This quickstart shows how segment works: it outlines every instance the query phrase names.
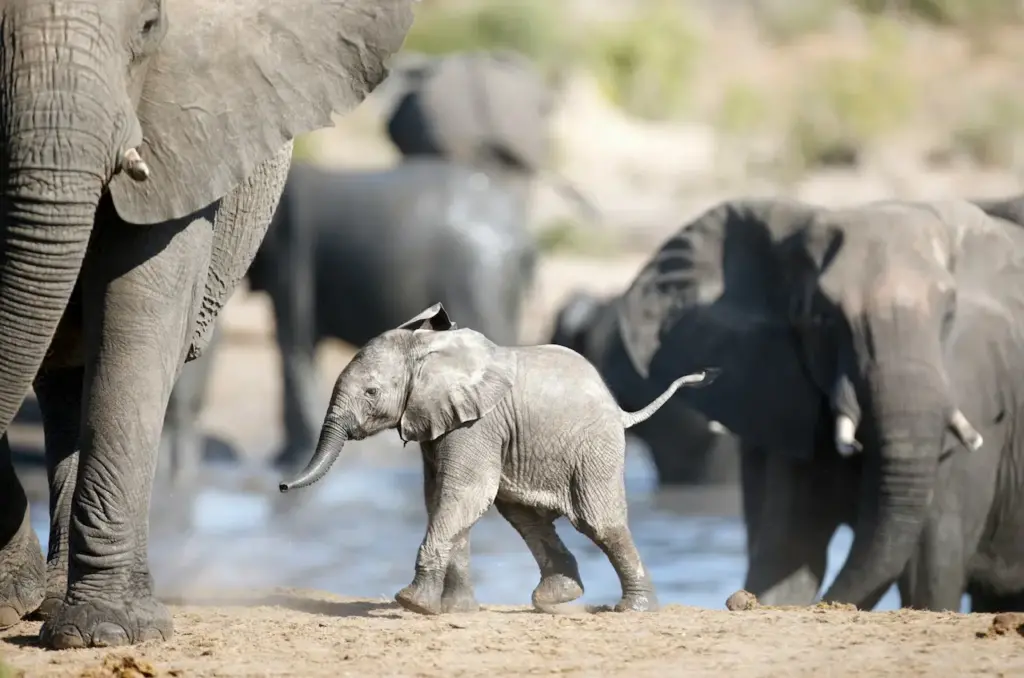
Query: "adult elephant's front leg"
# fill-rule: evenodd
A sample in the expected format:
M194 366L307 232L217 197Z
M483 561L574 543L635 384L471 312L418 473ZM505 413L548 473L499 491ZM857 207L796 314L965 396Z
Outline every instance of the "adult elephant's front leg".
M125 224L115 218L108 204L101 204L91 248L82 275L86 353L85 402L77 485L73 495L69 533L68 585L64 603L43 626L41 640L52 648L118 645L171 637L172 623L170 612L153 597L147 550L149 505L162 426L169 396L192 339L195 316L203 294L212 241L212 208L205 218L143 227Z
M788 604L807 605L813 601L821 585L826 570L827 548L832 535L839 524L839 502L831 495L831 465L820 462L798 462L778 454L751 448L743 450L742 471L744 514L748 531L748 570L744 588L755 594L762 603L770 605Z
M296 202L301 199L301 190L297 187L287 189L280 202L271 234L276 270L272 274L270 289L275 325L275 335L281 361L282 391L282 406L285 441L274 462L279 468L296 469L303 465L315 443L323 410L318 398L315 365L315 351L317 335L316 290L315 223L306 215L302 205Z

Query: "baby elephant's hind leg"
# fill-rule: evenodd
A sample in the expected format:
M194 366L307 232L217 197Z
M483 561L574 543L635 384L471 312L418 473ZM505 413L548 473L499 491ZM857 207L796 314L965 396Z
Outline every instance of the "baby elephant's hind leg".
M582 596L584 591L576 559L561 540L554 527L555 514L508 502L497 500L495 505L500 514L512 525L525 541L540 568L541 580L532 595L533 606L539 610L547 611L554 606L575 600Z
M615 607L616 611L655 611L659 606L654 587L648 572L643 564L628 527L624 483L620 472L617 477L604 474L583 474L588 480L580 480L573 494L576 498L574 509L576 514L572 522L575 528L595 543L609 559L620 581L623 594L621 600Z

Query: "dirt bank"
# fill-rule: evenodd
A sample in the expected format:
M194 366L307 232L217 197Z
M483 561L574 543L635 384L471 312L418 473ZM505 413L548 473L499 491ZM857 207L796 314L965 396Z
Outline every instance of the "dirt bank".
M0 635L0 656L28 677L71 676L324 676L502 676L525 675L651 676L681 675L694 676L1001 676L1024 675L1024 639L1016 629L1004 626L1002 635L993 631L993 616L914 612L863 612L829 609L716 611L670 605L656 614L589 613L581 609L565 615L534 614L523 608L491 607L477 614L424 617L403 611L391 602L347 599L315 592L288 591L262 596L214 600L174 607L177 634L170 642L114 651L101 650L46 652L33 647L39 624L26 622ZM133 658L145 673L110 670L125 661L111 656Z

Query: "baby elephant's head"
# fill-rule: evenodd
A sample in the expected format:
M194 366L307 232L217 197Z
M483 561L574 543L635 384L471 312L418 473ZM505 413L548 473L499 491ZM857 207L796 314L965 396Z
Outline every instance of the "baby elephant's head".
M515 378L516 367L515 356L508 348L495 345L483 335L471 329L458 329L439 302L397 328L375 337L360 350L337 378L313 459L295 479L279 486L281 491L308 486L323 477L339 455L346 440L359 440L391 428L397 428L403 440L421 442L433 440L458 427L482 417L492 410L508 392Z

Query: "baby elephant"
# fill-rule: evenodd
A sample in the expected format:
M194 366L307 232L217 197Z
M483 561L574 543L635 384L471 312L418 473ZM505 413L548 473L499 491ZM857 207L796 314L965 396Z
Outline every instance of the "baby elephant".
M419 441L424 461L428 527L417 557L414 581L395 596L404 608L423 614L477 610L470 577L468 531L493 503L524 539L540 568L541 578L531 598L539 610L577 599L584 593L576 561L555 531L554 520L563 515L608 556L624 591L616 610L656 610L656 593L628 529L624 481L625 429L647 419L682 385L709 384L717 372L710 370L681 377L643 410L633 413L622 412L593 366L575 351L552 345L512 347L498 346L471 328L458 329L438 303L407 322L372 339L359 351L337 379L313 459L296 479L280 485L281 491L308 486L323 477L338 456L345 441L361 439L395 427L404 441Z

